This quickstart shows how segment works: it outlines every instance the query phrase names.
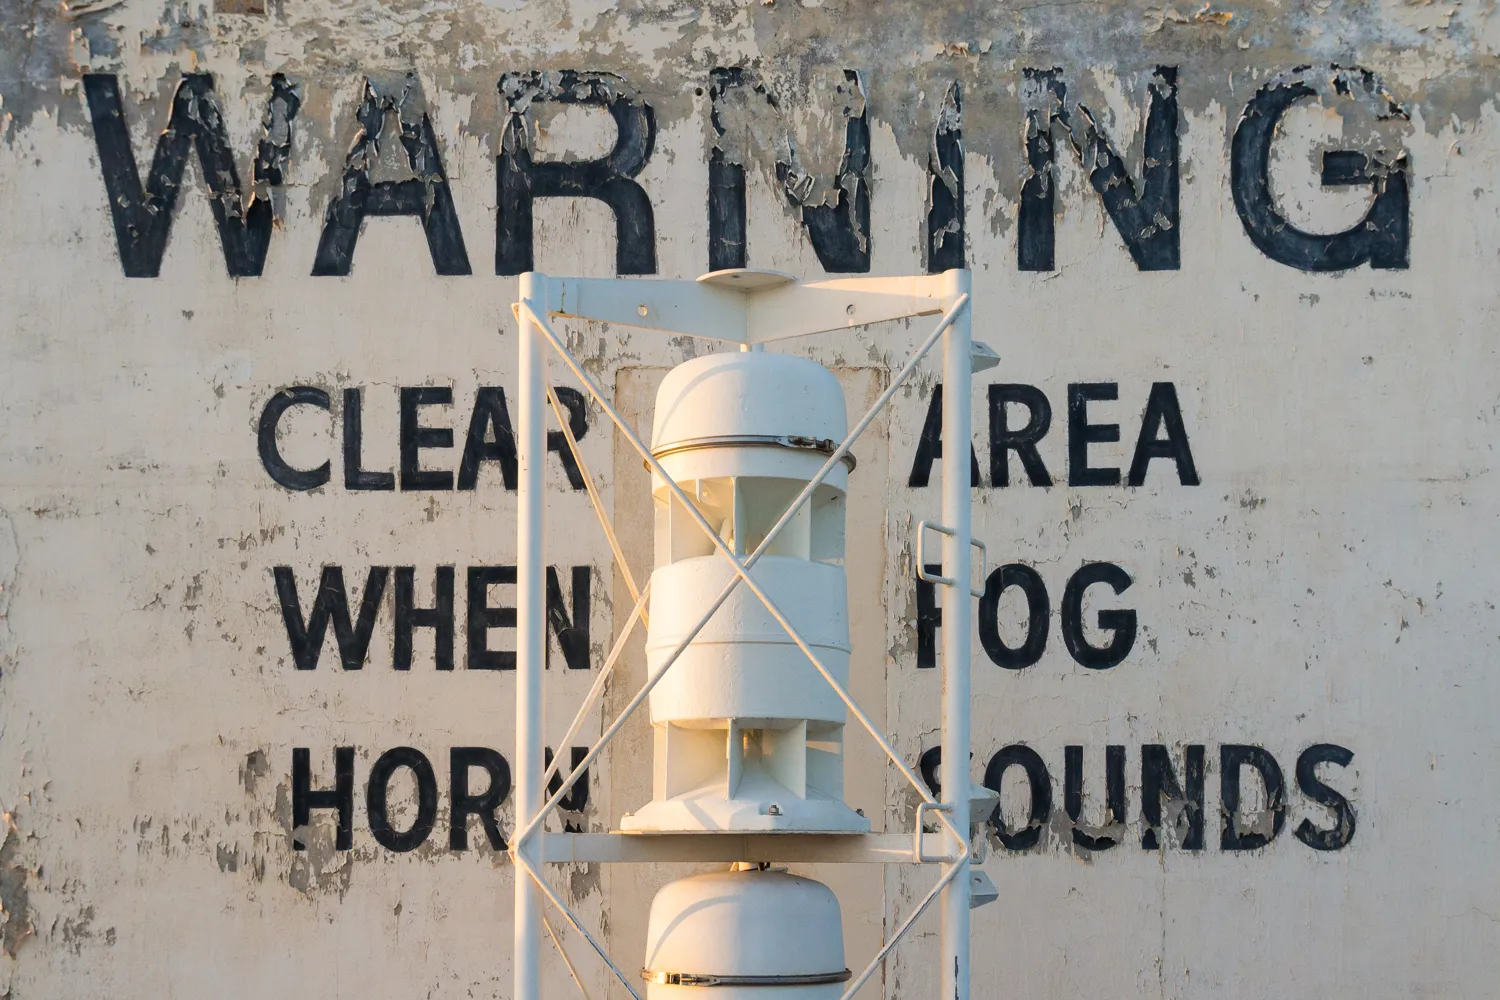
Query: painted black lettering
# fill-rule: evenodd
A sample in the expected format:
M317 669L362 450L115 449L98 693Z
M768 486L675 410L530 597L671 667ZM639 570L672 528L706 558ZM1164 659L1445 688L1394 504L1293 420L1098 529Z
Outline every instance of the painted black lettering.
M965 267L965 200L964 151L962 135L962 85L955 80L948 88L936 122L933 146L929 156L928 173L928 207L926 241L928 273L941 273L947 270Z
M934 798L941 800L940 769L941 765L942 749L940 744L929 748L923 752L919 759L919 773Z
M293 406L301 404L314 405L326 411L331 409L330 397L324 389L308 386L297 386L277 391L266 403L259 422L257 438L259 454L263 467L275 482L288 489L302 491L317 489L330 481L331 464L327 461L313 470L299 470L290 466L281 456L276 438L282 416Z
M1065 809L1072 823L1072 841L1077 845L1091 851L1107 850L1117 845L1118 839L1103 832L1085 833L1080 826L1083 790L1082 745L1065 746ZM1109 831L1123 829L1126 809L1125 786L1125 748L1121 745L1107 745L1106 750L1106 799L1105 822L1098 830Z
M649 104L624 94L623 80L613 74L566 71L559 72L506 73L499 82L499 92L507 117L498 158L496 274L513 276L533 269L533 200L542 197L579 197L596 199L611 207L616 225L616 270L619 275L657 273L653 204L635 178L652 155L656 131L654 112ZM605 107L619 131L616 144L604 158L586 161L535 161L525 119L528 107L545 102Z
M1274 756L1262 747L1250 745L1223 744L1220 751L1221 806L1223 818L1221 849L1227 851L1254 850L1268 845L1281 831L1285 817L1284 786L1283 774ZM1258 816L1246 822L1241 818L1241 766L1248 766L1257 771L1265 789L1265 805Z
M127 277L158 277L173 220L184 169L191 150L197 150L200 177L210 190L210 204L229 276L252 277L261 275L275 221L270 191L281 187L290 154L292 127L301 103L296 89L282 73L271 76L272 93L263 121L263 131L252 170L252 189L248 200L244 197L211 74L185 73L174 94L166 128L160 133L145 187L141 185L117 78L114 74L84 74L82 79L123 271Z
M1050 604L1044 582L1034 568L1020 564L1006 564L991 572L978 606L978 627L981 644L992 662L1006 669L1022 670L1038 662L1044 651L1049 630ZM1011 648L1004 643L999 631L999 606L1005 590L1019 586L1026 600L1028 611L1025 639L1019 647Z
M1294 227L1277 208L1271 189L1270 154L1280 120L1296 103L1320 96L1322 86L1331 81L1334 92L1323 97L1362 103L1380 120L1407 120L1407 112L1390 96L1382 81L1367 69L1302 66L1277 77L1260 88L1247 105L1234 134L1231 149L1231 188L1236 209L1249 239L1269 258L1300 270L1316 272L1340 271L1368 263L1375 269L1405 269L1409 267L1410 223L1407 158L1403 152L1379 151L1372 159L1351 151L1325 152L1321 180L1324 185L1368 184L1374 196L1365 217L1348 229L1334 234L1313 234Z
M1315 744L1300 753L1296 766L1296 776L1299 790L1306 796L1331 810L1334 817L1334 825L1327 829L1316 828L1309 820L1303 819L1294 832L1298 840L1318 851L1337 851L1348 845L1355 833L1356 820L1354 809L1346 797L1320 780L1316 770L1319 764L1330 763L1347 768L1355 755L1346 748L1333 744Z
M936 667L936 631L942 624L942 611L936 599L935 584L915 577L917 613L917 649L916 666L920 669L930 669ZM942 571L941 563L924 564L927 572L940 575Z
M942 755L942 748L940 744L929 748L919 758L918 771L927 787L935 799L942 800L942 788L940 779ZM972 751L970 756L971 762L973 757Z
M372 835L383 847L396 852L408 852L421 845L431 833L436 820L438 792L432 765L426 756L416 749L406 746L389 749L377 759L369 775L366 797L368 819ZM417 812L410 827L404 831L397 831L391 824L387 800L389 785L395 771L405 767L412 772L417 788Z
M586 670L590 667L589 659L590 615L592 567L586 566L572 566L571 611L564 599L556 567L548 566L545 572L546 610L549 628L562 652L568 669ZM547 660L550 667L550 643L547 648Z
M856 71L844 70L845 84L836 89L845 97L845 146L836 177L836 193L833 204L807 204L805 198L804 175L790 162L777 162L777 178L789 202L801 208L802 220L815 253L825 271L863 273L870 271L871 260L870 235L870 132L862 84Z
M488 588L492 585L514 585L517 579L515 566L470 566L467 575L467 647L466 668L472 670L514 670L516 666L516 654L514 650L491 650L488 646L488 631L495 628L515 628L517 624L517 612L514 606L490 606L488 602Z
M1175 388L1171 382L1157 382L1152 385L1126 483L1134 488L1144 485L1149 463L1154 457L1174 460L1181 485L1199 485L1200 481L1193 459ZM1158 439L1159 428L1165 426L1165 439Z
M1197 744L1189 745L1184 750L1186 794L1174 771L1168 747L1158 744L1147 744L1142 747L1141 776L1143 829L1141 845L1144 850L1157 850L1161 844L1162 806L1164 798L1169 804L1169 816L1178 841L1184 850L1196 851L1204 848L1205 746Z
M311 271L317 276L347 276L354 267L354 251L367 216L414 216L422 222L434 270L439 274L472 274L449 182L416 73L408 73L398 86L388 87L367 79L359 110L354 113L360 125L344 163L344 176L323 220L323 230ZM412 175L402 180L371 181L371 169L380 159L380 149L387 123L394 116L400 140Z
M505 490L514 491L517 486L517 453L512 426L502 388L485 386L478 389L456 484L459 490L475 490L478 480L479 467L483 462L492 461L499 465Z
M1071 383L1068 387L1069 425L1068 429L1069 487L1118 485L1120 481L1119 468L1094 468L1089 466L1088 446L1092 443L1119 442L1120 432L1118 424L1089 424L1087 405L1090 401L1112 401L1118 398L1117 382L1099 383Z
M313 790L311 786L310 749L296 746L293 750L292 785L292 844L294 851L306 850L306 833L313 809L336 809L338 815L335 848L339 850L351 850L353 845L354 748L348 745L334 748L335 784L333 789Z
M293 569L288 566L275 566L272 571L296 669L307 670L316 669L328 624L331 618L343 670L359 670L364 664L389 571L387 566L370 566L356 623L352 623L342 567L326 564L322 569L318 590L310 613L304 623Z
M1034 386L1022 384L991 384L988 388L991 483L998 488L1009 487L1009 453L1015 451L1031 485L1047 487L1053 484L1036 445L1049 431L1052 415L1050 403L1043 392ZM1024 406L1028 412L1024 426L1017 430L1010 430L1007 409L1010 404Z
M455 568L450 565L436 567L434 586L434 606L430 608L415 607L415 568L408 566L395 568L394 631L393 664L395 670L410 670L413 653L413 629L432 628L434 632L436 670L454 670L454 614Z
M558 808L563 811L580 812L587 807L589 800L589 776L586 769L558 803ZM562 788L565 777L575 771L587 756L590 748L574 746L570 748L570 767L566 770L560 768L548 783L547 794L549 798L557 794ZM544 768L550 767L554 758L554 753L551 747L545 747L544 752Z
M1077 105L1082 130L1073 122L1060 69L1024 69L1023 99L1027 105L1024 144L1026 168L1018 212L1018 264L1022 271L1052 271L1055 267L1055 151L1059 131L1070 141L1104 207L1139 270L1150 271L1180 269L1179 208L1179 122L1176 67L1157 66L1151 82L1139 184L1131 175L1088 107Z
M1024 851L1036 846L1050 818L1052 805L1052 789L1049 775L1044 762L1037 752L1024 744L1013 744L1002 748L987 763L983 785L1000 793L1005 772L1011 765L1022 766L1027 776L1030 793L1030 808L1027 825L1011 831L1006 825L1001 807L998 803L989 820L1003 846L1009 851Z
M1060 609L1061 627L1068 652L1078 664L1091 669L1106 669L1121 663L1132 649L1137 630L1137 617L1134 609L1110 609L1098 611L1096 620L1098 629L1111 633L1108 643L1103 646L1091 645L1084 631L1082 605L1087 588L1096 584L1107 584L1117 596L1130 587L1133 581L1129 574L1118 566L1109 562L1085 563L1068 581Z
M452 405L452 388L440 386L422 386L418 387L401 387L400 394L399 442L401 485L403 491L424 490L453 490L453 475L450 471L426 470L421 469L420 451L424 449L450 448L454 445L452 428L438 428L421 426L419 408L428 405Z
M412 216L420 220L436 274L445 276L468 275L472 272L449 184L417 76L412 72L391 88L365 80L361 104L356 113L359 129L347 155L340 187L328 206L312 272L314 276L349 276L357 242L367 216ZM380 160L380 148L388 120L394 117L411 176L405 179L371 182L371 167Z
M868 272L870 268L870 134L863 86L858 73L847 69L835 91L844 102L845 142L842 158L832 184L833 203L809 201L816 182L800 165L790 128L777 151L775 169L778 183L789 203L800 212L801 221L820 264L828 272ZM749 86L779 114L775 97L754 71L741 68L716 68L710 92L715 139L710 154L710 268L744 266L747 250L745 239L745 164L730 154L729 144L723 141L730 126L726 119L730 91Z
M371 490L395 490L394 473L367 471L362 468L363 437L362 432L362 387L349 387L343 391L343 450L345 485L347 489L356 491Z
M460 851L468 849L468 817L479 817L491 850L504 851L508 846L499 829L497 813L511 790L511 773L507 761L499 752L487 747L453 747L450 751L450 814L449 845L451 850ZM482 793L471 793L470 788L470 770L476 767L483 768L488 776L488 784Z
M561 405L568 415L568 426L575 440L580 441L585 437L588 431L587 411L583 394L571 386L555 386L554 390ZM571 488L576 491L584 490L585 486L581 470L568 445L566 437L561 430L547 432L547 450L558 454Z
M942 417L942 385L936 385L933 390L923 428L917 447L907 485L912 488L925 488L929 484L933 462L943 457L943 443L941 439ZM977 457L971 442L971 468L970 472L971 486L977 488L982 484Z
M744 163L732 161L726 153L723 141L727 133L722 103L729 88L743 86L744 70L737 68L715 67L710 73L710 123L716 137L709 152L709 187L708 210L709 246L709 271L746 267L747 256L746 220L747 216L746 180Z

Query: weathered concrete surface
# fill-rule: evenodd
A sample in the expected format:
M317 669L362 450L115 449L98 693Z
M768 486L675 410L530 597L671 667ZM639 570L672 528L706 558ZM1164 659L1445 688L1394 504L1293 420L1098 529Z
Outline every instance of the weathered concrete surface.
M341 444L345 389L362 387L363 470L399 470L399 387L451 387L453 405L422 408L423 425L454 428L454 449L424 449L421 468L457 473L480 386L514 387L513 278L496 275L499 156L523 147L540 161L601 158L625 133L600 109L500 94L507 73L555 98L565 69L592 75L630 130L649 110L655 133L633 179L649 202L656 274L689 277L708 269L710 161L746 166L748 263L821 276L805 210L868 193L868 273L909 273L926 267L935 134L954 80L961 83L966 260L976 270L976 330L1005 360L976 386L976 530L997 565L1033 566L1048 591L1048 637L1037 663L1004 670L975 641L975 781L1004 748L1025 744L1046 767L1052 804L1024 850L993 839L987 867L1003 898L975 915L975 996L1492 996L1497 967L1496 643L1496 326L1500 199L1493 188L1500 25L1491 3L997 4L453 4L220 1L217 5L0 1L0 840L0 984L14 997L509 995L509 865L470 818L466 851L449 846L452 748L512 750L513 674L468 668L467 568L514 561L514 500L495 461L479 463L476 489L349 489ZM936 377L926 370L859 454L857 685L912 764L937 742L938 671L922 669L910 530L938 507L935 486L909 486ZM1371 184L1320 185L1327 150L1369 153L1376 184L1409 184L1407 266L1314 273L1271 258L1252 241L1236 207L1232 139L1256 93L1294 77L1318 85L1276 128L1268 184L1286 221L1314 234L1359 229ZM126 277L83 75L113 74L142 185L186 73L212 73L213 94L184 111L183 136L219 114L238 178L206 172L191 143L157 277ZM1074 154L1089 109L1133 179L1142 177L1147 108L1158 66L1177 67L1180 266L1141 271ZM1119 425L1119 440L1089 444L1089 464L1128 472L1153 383L1173 384L1199 485L1158 457L1141 485L1069 485L1069 385L1113 382L1119 399L1089 402L1089 421ZM341 566L356 618L371 566L390 567L363 669L343 670L331 637L315 670L297 670L272 570L289 567L306 614L325 564ZM569 600L575 565L592 570L587 646L596 670L630 604L587 505L554 461L548 546ZM1018 270L1031 70L1062 69L1073 133L1054 126L1057 208L1053 270ZM432 213L445 183L470 274L436 274L457 252L411 218L365 219L346 276L314 276L332 202L363 182L418 182L420 212ZM366 782L382 753L407 745L431 760L438 799L433 833L409 852L382 846L371 829ZM613 211L597 198L543 198L534 206L534 266L559 273L612 274L620 264ZM617 329L573 327L572 345L624 407L641 414L662 368L711 347ZM649 894L671 871L578 868L555 879L631 968ZM1134 610L1139 630L1123 662L1103 670L1079 665L1063 639L1064 586L1081 565L1107 560L1133 579L1119 596L1096 584L1082 605L1090 643L1096 609ZM1018 457L995 487L987 385L1033 385L1051 404L1051 428L1037 450L1055 486L1031 487ZM853 964L925 893L929 872L823 873L842 891ZM413 566L417 607L432 607L438 566L455 566L455 670L438 670L433 630L416 628L411 670L393 670L395 567ZM840 369L852 397L869 398L925 330L897 325L789 346ZM1183 849L1187 810L1167 801L1160 848L1147 851L1143 759L1162 744L1182 782L1190 747L1204 747L1203 850ZM582 449L621 518L638 578L650 557L637 473L593 407ZM1253 771L1242 768L1244 833L1275 837L1259 849L1224 848L1224 746L1263 746L1283 771L1285 822L1277 827ZM650 795L643 725L603 765L575 822L600 830ZM314 790L333 787L336 747L354 747L352 849L339 850L331 810L294 822L293 748L308 749ZM267 402L296 385L328 392L329 411L298 404L280 425L280 454L297 471L331 463L328 485L299 492L270 476L256 436ZM910 824L911 796L858 745L850 799L890 830ZM1324 743L1354 754L1315 771L1354 811L1352 837L1316 851L1295 832L1344 830L1296 773L1300 755ZM259 276L231 277L212 202L236 219L271 207ZM906 944L865 996L931 997L935 932ZM592 678L553 644L547 734L558 738ZM1004 772L1004 830L1028 830L1032 801L1018 766ZM1367 68L1399 107L1337 93L1335 64ZM391 824L405 831L421 812L411 770L390 781ZM1006 646L1022 646L1026 604L1013 588L992 614ZM1124 815L1106 816L1107 746L1123 747ZM870 166L848 168L844 144L865 109ZM1069 818L1066 747L1081 746L1082 810ZM564 936L598 997L612 988L572 933ZM743 68L746 84L714 98L715 68ZM548 995L571 989L563 964L548 956Z

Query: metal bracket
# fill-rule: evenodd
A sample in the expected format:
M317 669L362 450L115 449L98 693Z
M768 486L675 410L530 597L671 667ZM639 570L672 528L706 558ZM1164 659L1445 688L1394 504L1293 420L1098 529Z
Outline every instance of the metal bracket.
M925 546L925 535L928 529L953 538L955 533L953 529L941 524L923 519L917 526L916 557L918 579L928 582L957 587L959 582L953 578L931 573L926 570ZM987 578L987 549L984 543L971 537L970 546L979 550L980 580ZM970 583L969 590L971 597L979 598L983 596L983 588L975 589Z
M985 860L988 850L988 842L983 832L983 828L999 802L999 793L984 785L970 785L970 863L980 863Z
M970 909L975 909L998 900L998 889L986 873L981 870L972 870L969 877L970 883Z

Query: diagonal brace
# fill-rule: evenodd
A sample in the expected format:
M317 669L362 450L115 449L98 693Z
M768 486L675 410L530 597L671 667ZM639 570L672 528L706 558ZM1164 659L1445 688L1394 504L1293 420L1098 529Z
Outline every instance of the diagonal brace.
M930 804L936 801L921 781L909 769L842 685L835 679L770 598L747 571L775 537L771 532L751 556L741 563L637 435L603 395L602 391L570 354L556 332L530 301L523 300L518 307L526 312L652 470L663 481L719 551L735 569L736 577L659 671L647 683L599 742L518 839L527 838L597 753L616 732L729 595L736 584L742 580L790 636L921 797ZM886 392L789 508L772 531L780 529L791 518L835 464L893 394L899 379ZM952 304L919 352L902 371L901 380L908 376L918 361L968 305L969 295L963 294ZM945 815L938 817L966 854L969 841Z
M925 910L954 879L962 868L962 864L952 864L947 867L943 876L884 945L859 976L853 980L842 996L840 1000L851 1000L858 991L884 961L888 954L908 933Z
M588 931L578 918L532 865L528 859L513 846L511 853L516 865L532 879L549 901L579 933L608 966L615 976L630 993L635 1000L644 1000L638 992L612 960L606 951Z
M638 620L644 620L644 611L650 591L649 579L646 588L640 593L630 615L589 691L580 705L566 733L558 743L558 747L569 747L596 701L602 693L607 680L611 674ZM558 771L563 755L559 752L544 772L541 782L542 787L546 787Z

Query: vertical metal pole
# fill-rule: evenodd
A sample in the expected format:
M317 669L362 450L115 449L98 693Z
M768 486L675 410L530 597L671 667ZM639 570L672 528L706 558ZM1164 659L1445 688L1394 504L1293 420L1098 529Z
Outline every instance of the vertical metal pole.
M943 340L942 479L942 521L953 532L942 539L943 574L956 582L947 588L942 602L942 755L940 769L941 794L955 826L963 832L969 830L970 752L971 500L970 487L971 401L971 301L945 332ZM970 895L967 851L959 871L940 896L940 1000L968 1000L970 963ZM971 290L971 274L966 269L945 272L948 302Z
M544 594L544 484L546 384L546 339L523 310L519 331L517 581L517 650L515 828L522 831L543 806L543 777L542 693L546 632ZM512 1000L539 1000L542 896L532 880L519 865L514 866L514 987ZM530 271L520 278L520 295L544 313L547 307L547 277ZM538 867L543 833L540 829L513 847Z

